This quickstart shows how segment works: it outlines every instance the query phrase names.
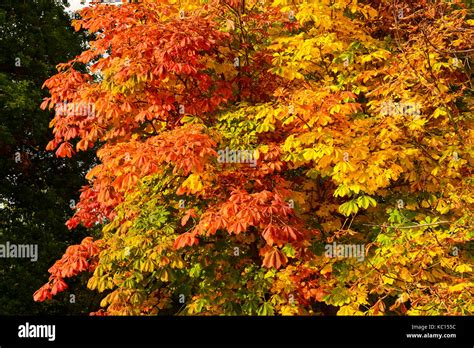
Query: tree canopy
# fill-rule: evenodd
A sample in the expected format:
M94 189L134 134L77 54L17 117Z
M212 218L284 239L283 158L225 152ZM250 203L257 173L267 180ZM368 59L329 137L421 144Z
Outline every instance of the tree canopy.
M50 279L33 297L42 302L67 288L67 278L88 273L88 287L103 294L98 315L202 314L207 315L338 315L448 315L473 313L472 245L472 128L472 42L474 21L468 7L462 1L252 0L146 0L117 6L99 4L83 9L73 26L90 34L89 46L74 58L58 65L59 72L44 83L52 96L45 98L42 107L57 110L51 125L55 135L46 148L62 158L97 147L98 164L88 172L74 216L66 222L69 228L102 226L101 233L69 247L63 257L49 269ZM76 108L61 108L65 105L91 105L93 113L85 115Z

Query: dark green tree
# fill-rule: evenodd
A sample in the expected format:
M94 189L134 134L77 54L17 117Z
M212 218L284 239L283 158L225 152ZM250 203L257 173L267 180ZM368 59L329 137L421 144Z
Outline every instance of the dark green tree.
M47 280L44 270L50 267L62 254L67 246L79 242L85 236L80 229L70 232L64 223L72 214L71 205L78 200L77 192L85 182L84 175L94 159L92 153L81 153L79 162L56 158L53 152L44 150L52 135L48 125L52 117L51 113L40 110L39 106L48 91L42 90L42 83L56 71L56 64L66 61L79 53L85 41L84 35L76 33L70 25L70 18L62 2L53 0L29 1L17 0L11 1L5 0L0 2L0 244L38 244L38 258L36 262L23 258L0 258L0 314L77 314L90 312L89 307L95 304L95 298L81 286L71 282L68 291L53 301L39 303L33 302L33 293Z

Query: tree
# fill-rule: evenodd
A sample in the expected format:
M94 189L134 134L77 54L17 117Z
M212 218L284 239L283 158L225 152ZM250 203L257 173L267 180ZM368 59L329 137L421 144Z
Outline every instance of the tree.
M0 111L0 244L34 244L38 246L36 263L28 259L0 258L0 276L2 280L0 288L0 315L52 313L82 313L90 311L88 302L96 295L84 291L85 287L77 281L72 283L71 292L51 303L39 304L32 300L31 293L45 281L44 269L48 267L51 260L60 257L67 245L81 240L85 235L85 229L80 229L75 233L69 233L64 222L71 213L71 200L78 200L77 190L84 184L84 174L92 163L93 153L84 153L74 162L58 158L44 148L51 136L48 126L52 114L37 108L47 93L41 89L44 80L54 72L54 66L59 62L70 59L82 50L83 35L74 32L63 6L45 0L40 3L3 1L0 5Z
M353 315L404 314L465 314L472 310L472 219L469 213L473 200L471 194L472 134L468 126L471 104L472 19L463 2L406 1L395 4L385 1L247 1L233 0L189 1L181 8L178 1L148 1L118 7L99 5L84 9L74 25L96 35L89 48L68 63L59 65L59 72L45 83L51 94L41 106L50 109L63 101L95 104L96 116L88 119L72 111L53 119L55 137L47 146L62 158L101 144L97 154L101 163L89 171L75 215L68 222L68 227L103 225L101 237L72 247L50 270L50 281L34 294L40 302L60 291L66 278L85 272L93 272L87 286L104 294L98 314L240 314L257 315L330 314ZM82 73L73 68L77 63L90 64L90 72Z

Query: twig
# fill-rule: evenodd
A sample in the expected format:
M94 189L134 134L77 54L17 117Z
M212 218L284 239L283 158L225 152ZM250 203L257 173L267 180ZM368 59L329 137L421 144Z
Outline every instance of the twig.
M398 228L403 229L416 228L429 226L433 226L441 224L448 224L451 222L447 221L439 221L439 222L427 224L421 224L409 226L389 226L385 225L369 224L364 224L364 226L385 227L388 228Z

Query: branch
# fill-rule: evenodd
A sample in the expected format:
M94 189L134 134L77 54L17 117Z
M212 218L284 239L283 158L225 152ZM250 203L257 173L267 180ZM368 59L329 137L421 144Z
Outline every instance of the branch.
M385 225L369 224L364 224L364 226L385 227L388 228L396 228L403 229L416 228L429 226L433 226L441 224L448 224L451 222L447 221L439 221L439 222L428 224L422 224L407 226L389 226Z

